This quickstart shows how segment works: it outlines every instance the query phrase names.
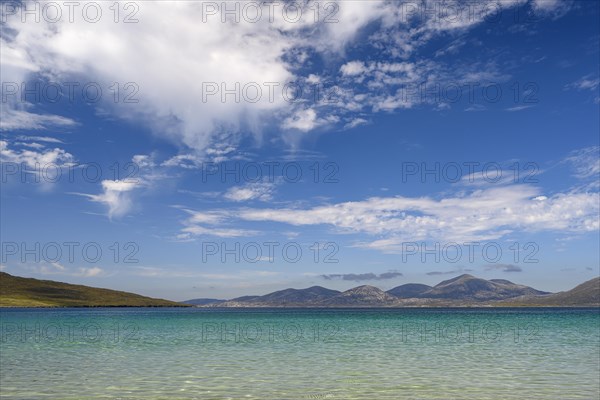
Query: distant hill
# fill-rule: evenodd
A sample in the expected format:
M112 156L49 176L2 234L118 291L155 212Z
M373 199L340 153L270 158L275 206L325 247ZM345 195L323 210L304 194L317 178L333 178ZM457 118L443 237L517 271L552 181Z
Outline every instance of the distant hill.
M346 291L341 293L326 300L321 303L324 306L374 306L391 306L397 302L398 298L387 293L378 288L368 285L364 285Z
M109 307L125 306L138 307L176 307L187 306L180 303L147 297L126 292L96 288L80 285L76 285L47 280L41 280L14 276L4 272L0 272L0 307Z
M387 293L402 299L415 298L419 298L427 291L432 289L432 287L424 284L418 284L410 283L399 286L387 291Z
M505 303L515 305L538 306L596 306L600 305L600 276L583 283L568 291L542 296L524 296L503 301Z
M206 298L198 298L196 299L192 299L184 301L181 303L192 305L201 305L218 304L223 302L227 300L216 299Z
M244 296L218 303L207 304L211 307L441 307L508 306L600 306L600 279L589 281L569 291L553 294L522 285L503 279L486 280L465 274L441 282L434 286L412 283L401 285L385 292L373 286L364 285L341 292L317 286L305 289L285 289L261 296Z
M421 292L415 297L420 298L456 300L488 301L493 300L501 300L526 295L539 295L548 294L548 292L539 291L530 287L513 283L507 280L500 279L488 280L477 278L469 274L466 274L444 281L429 289ZM392 292L401 287L392 290L388 292Z
M283 304L312 303L317 303L332 297L340 293L339 291L333 290L318 286L314 286L306 289L288 289L271 293L260 297L253 301L270 302L275 302Z
M262 296L244 296L233 299L218 305L227 306L271 306L275 305L280 306L307 306L316 305L340 293L339 291L325 288L320 286L315 286L304 289L293 289L291 288L278 291Z

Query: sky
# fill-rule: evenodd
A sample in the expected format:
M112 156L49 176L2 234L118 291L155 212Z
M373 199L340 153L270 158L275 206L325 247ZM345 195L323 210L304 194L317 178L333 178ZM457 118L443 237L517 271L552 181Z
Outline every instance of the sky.
M0 132L1 190L1 270L12 274L122 290L179 301L194 298L226 298L317 285L343 290L367 283L386 290L408 282L432 284L465 273L488 279L501 278L550 291L567 290L600 274L599 50L600 44L599 2L542 0L429 1L211 2L190 1L2 2L0 39L2 92Z

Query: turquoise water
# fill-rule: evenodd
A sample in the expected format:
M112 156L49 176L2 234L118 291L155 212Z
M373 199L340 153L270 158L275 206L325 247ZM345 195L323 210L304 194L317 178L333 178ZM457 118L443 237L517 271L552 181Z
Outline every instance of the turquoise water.
M600 395L600 315L598 310L516 309L370 310L247 310L106 308L102 309L14 309L1 311L0 398L5 399L343 399L598 399Z

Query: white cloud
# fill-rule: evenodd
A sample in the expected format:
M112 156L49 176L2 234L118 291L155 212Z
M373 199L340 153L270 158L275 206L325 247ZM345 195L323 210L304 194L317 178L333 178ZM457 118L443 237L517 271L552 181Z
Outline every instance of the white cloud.
M185 227L181 231L182 233L176 236L176 240L183 241L193 240L196 236L213 236L225 238L230 238L254 236L258 233L252 230L239 229L235 228L217 227L217 225L224 224L229 217L227 213L222 211L196 211L189 209L182 208L189 216L183 223Z
M65 271L66 269L66 267L61 264L57 262L53 262L55 263L51 263L54 267L62 271Z
M221 163L233 159L243 159L244 157L233 146L221 143L217 143L210 147L206 148L203 152L189 153L176 155L161 163L161 166L170 167L177 167L185 169L200 169L205 165L209 163Z
M507 108L506 107L506 111L513 112L521 111L533 107L532 105L521 105L523 106L518 106Z
M0 106L0 130L9 130L26 129L39 130L47 128L49 126L65 126L67 127L77 125L74 120L61 116L46 114L38 114L22 110L11 109L6 105Z
M73 155L62 149L56 148L37 151L24 149L20 150L11 149L7 141L0 140L0 160L3 162L7 162L19 164L23 164L32 169L33 172L38 171L49 165L61 166L71 164L74 160Z
M480 104L475 104L471 106L466 108L464 111L469 112L478 112L485 111L487 108L484 106Z
M341 72L343 76L355 76L360 75L368 71L369 70L362 61L351 61L341 66L340 71Z
M318 47L327 52L341 49L361 28L380 15L381 2L360 2L340 5L339 18L345 18L343 23L324 24L323 18L315 19L309 3L303 4L303 18L295 23L285 21L280 4L273 21L269 21L269 5L262 3L262 18L256 23L242 18L241 23L221 22L221 14L202 20L203 5L196 2L139 2L138 24L114 23L112 17L101 18L97 23L90 23L80 18L71 23L65 17L57 23L39 22L21 23L19 13L6 19L6 29L14 30L14 35L2 40L3 72L6 58L15 71L10 80L20 82L37 72L61 83L70 79L94 81L107 88L114 82L134 82L139 89L138 104L112 103L112 96L101 104L123 118L146 122L158 135L173 139L194 150L203 151L212 143L219 132L250 132L258 134L269 117L276 117L282 111L294 111L281 94L283 85L297 78L286 58L303 48ZM22 126L29 119L29 128L39 128L46 124L71 124L70 120L55 116L31 116L22 111L11 110L7 115L12 117L4 123L7 130ZM222 99L222 89L234 88L240 84L241 101L234 101L233 95ZM241 89L247 84L260 87L262 94L258 99ZM101 3L104 16L113 16L112 4ZM269 87L275 87L275 97L269 96ZM217 95L208 94L213 89L219 90ZM32 2L26 0L25 5L32 8ZM47 2L40 1L40 9Z
M150 168L155 167L155 163L152 156L148 155L134 155L132 158L132 163L138 167L139 168Z
M63 276L86 277L94 277L102 275L106 272L98 267L81 267L77 268L71 267L67 267L58 262L42 262L33 264L23 263L19 263L11 266L11 271L15 267L27 270L34 273L42 275L58 275ZM6 269L7 265L3 267ZM3 268L0 268L1 271Z
M316 45L317 49L326 52L332 51L337 52L343 52L346 45L360 34L362 28L372 22L380 19L389 12L390 7L395 7L393 3L375 0L371 1L345 1L337 0L334 2L338 5L336 13L333 9L329 9L324 15L331 16L330 20L337 20L338 22L324 24L325 32L317 38L318 41Z
M45 148L46 146L40 143L30 142L32 143L20 142L15 142L13 143L17 146L27 147L32 148L38 150Z
M6 130L25 129L38 130L46 128L48 126L75 126L76 122L68 118L56 115L35 113L27 110L33 105L22 100L19 93L15 95L11 94L15 84L19 88L33 74L41 72L42 69L31 57L26 46L20 46L13 42L7 42L5 35L0 38L0 64L2 67L2 90L3 100L0 104L0 130ZM6 84L6 88L7 92L4 92ZM4 20L4 13L2 17Z
M565 86L566 89L587 90L596 91L600 85L600 78L594 77L591 75L587 75L574 82Z
M555 19L561 17L567 13L571 8L573 4L573 0L533 0L531 4L533 9L538 16L549 16Z
M181 240L185 240L190 239L197 236L212 236L224 238L231 238L255 236L258 232L252 230L238 229L224 228L206 227L198 225L190 225L182 229L183 233L178 235L177 239Z
M227 190L224 196L226 199L237 202L254 200L267 201L271 200L275 186L275 184L270 182L257 182L253 183L248 183L242 186L233 187Z
M103 274L104 272L101 268L97 267L94 267L90 268L80 268L78 273L77 275L84 277L95 277Z
M594 178L597 180L600 176L600 146L592 146L587 148L586 148L571 152L571 154L564 160L573 166L577 177L582 178Z
M181 154L172 157L161 164L162 166L169 167L178 167L186 169L196 169L201 167L205 157L194 154Z
M133 203L131 193L134 189L138 188L142 185L139 181L127 180L103 180L101 184L103 192L97 195L89 194L79 194L89 198L91 201L101 203L108 207L108 215L109 219L122 217L130 211Z
M121 218L133 210L135 197L141 190L149 190L156 187L157 182L170 178L155 160L153 155L138 155L132 156L132 162L135 169L126 171L131 174L126 178L113 180L101 180L101 194L72 193L72 194L87 197L90 201L100 203L107 207L107 215L110 219L117 218Z
M350 129L354 128L358 126L367 124L368 122L366 119L362 118L355 118L352 120L343 127L346 129Z
M113 4L101 2L104 17L97 23L90 23L80 18L71 23L66 17L57 23L21 23L19 13L8 18L4 26L11 34L1 38L3 79L20 82L40 76L55 81L94 81L107 90L115 82L136 84L139 90L135 97L139 103L112 102L112 96L105 96L99 106L122 118L144 123L156 134L182 145L183 153L165 164L194 167L211 145L219 141L222 133L229 133L228 141L237 142L244 135L254 135L259 141L265 126L280 126L287 130L306 132L343 120L341 115L321 112L319 101L309 100L301 105L288 103L282 94L284 85L292 80L312 84L326 81L326 74L299 76L297 72L310 63L312 55L329 59L342 59L347 45L363 33L366 26L381 27L367 39L375 48L390 51L392 56L405 59L436 36L469 28L482 23L487 16L485 12L462 12L459 19L446 18L426 13L409 18L402 14L403 2L373 1L331 1L315 21L314 1L301 2L303 7L302 18L294 23L285 20L280 8L271 21L269 6L263 2L262 17L258 22L221 22L221 15L210 16L203 22L203 3L184 1L139 2L138 24L113 23ZM428 73L436 67L427 63L380 63L370 60L352 60L339 68L342 78L348 80L340 90L348 92L340 108L353 111L368 105L376 112L411 107L415 102L400 99L395 86L414 83L424 76L434 80L438 75ZM62 116L35 114L31 110L13 105L2 110L2 129L40 129L49 125L72 126L76 122ZM496 11L522 4L524 0L491 0L477 5L483 10ZM367 93L354 93L351 81L370 73ZM564 10L565 6L552 0L550 5L536 1L534 6L542 12ZM459 70L455 75L481 80L485 77ZM283 140L295 142L297 135L282 133ZM223 98L223 89L234 89L239 96L227 95ZM257 86L262 96L251 96ZM274 97L270 95L270 88L275 88ZM183 152L191 149L193 156ZM25 4L31 8L32 0Z
M65 143L61 140L53 137L43 136L33 136L21 135L17 137L17 139L23 141L35 141L40 142L55 143L60 144Z
M218 224L226 219L226 214L219 212L212 211L204 212L197 212L188 209L184 209L187 213L191 215L189 222L194 224L198 223L209 224Z
M460 242L477 241L497 239L516 231L540 232L545 231L574 232L579 233L599 230L600 196L596 193L570 192L543 196L538 188L527 185L507 185L488 189L479 189L437 199L429 197L375 197L362 201L340 203L309 208L259 209L245 208L226 213L231 220L259 221L272 221L297 226L320 225L331 225L341 234L360 233L380 238L362 244L362 246L383 250L397 250L401 242L427 240L440 240Z
M295 129L299 130L303 132L307 132L314 129L322 123L317 119L317 114L314 109L309 108L297 111L294 115L288 118L283 122L282 126L287 129Z

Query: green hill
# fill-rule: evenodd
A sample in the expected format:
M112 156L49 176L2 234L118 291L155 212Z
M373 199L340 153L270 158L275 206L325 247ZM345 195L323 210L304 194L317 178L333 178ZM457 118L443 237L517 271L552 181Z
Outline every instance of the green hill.
M187 306L179 303L161 299L157 299L120 291L90 287L81 285L76 285L53 281L13 276L7 273L0 272L0 307L134 307L176 307Z
M542 296L525 296L505 300L506 305L524 306L596 306L600 306L600 277L597 277L583 283L568 291Z

